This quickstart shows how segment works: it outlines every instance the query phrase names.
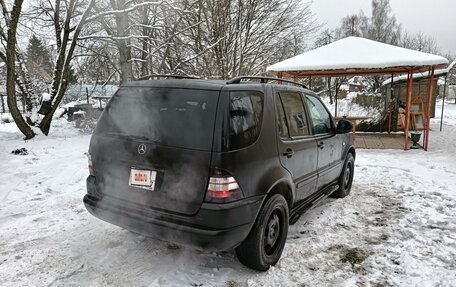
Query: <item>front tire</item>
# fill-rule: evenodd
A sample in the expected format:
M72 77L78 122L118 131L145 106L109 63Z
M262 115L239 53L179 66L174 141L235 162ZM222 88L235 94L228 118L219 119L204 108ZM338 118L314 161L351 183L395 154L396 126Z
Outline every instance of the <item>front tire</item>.
M343 198L347 196L350 192L353 180L354 172L354 158L352 154L353 153L348 153L343 166L342 172L338 180L339 189L332 194L331 197L339 198Z
M283 196L279 194L275 194L270 198L262 208L253 227L245 241L235 249L237 257L242 264L250 268L262 271L268 270L271 265L275 265L280 258L286 241L288 231L289 215L288 206L286 201Z

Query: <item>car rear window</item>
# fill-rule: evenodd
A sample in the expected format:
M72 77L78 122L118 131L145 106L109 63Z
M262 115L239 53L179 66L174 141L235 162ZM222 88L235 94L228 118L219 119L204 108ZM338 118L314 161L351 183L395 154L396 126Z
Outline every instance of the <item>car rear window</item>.
M148 140L162 145L202 150L211 150L212 146L216 109L219 95L219 91L169 88L123 87L115 94L106 108L97 126L96 133L122 136L124 138Z
M231 91L229 98L229 140L226 149L229 150L236 150L247 146L255 142L258 137L260 132L263 112L263 93L256 91Z

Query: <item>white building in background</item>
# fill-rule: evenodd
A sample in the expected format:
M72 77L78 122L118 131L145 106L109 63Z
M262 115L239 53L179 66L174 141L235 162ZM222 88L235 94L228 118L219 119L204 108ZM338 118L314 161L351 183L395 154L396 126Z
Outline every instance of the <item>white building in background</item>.
M456 99L456 85L447 85L446 89L446 93L445 98L448 99ZM443 97L444 90L443 86L442 86L439 91L440 92L439 95L441 97Z

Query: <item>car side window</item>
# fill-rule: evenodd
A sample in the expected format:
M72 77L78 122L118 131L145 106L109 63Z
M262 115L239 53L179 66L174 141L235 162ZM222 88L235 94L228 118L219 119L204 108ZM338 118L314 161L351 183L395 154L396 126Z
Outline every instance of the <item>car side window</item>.
M229 106L230 110L229 119L230 128L229 137L229 150L236 150L247 146L255 142L259 135L261 128L261 124L263 112L263 93L255 91L234 91L230 93L230 101Z
M315 97L311 96L306 96L306 103L308 107L309 112L312 119L314 132L316 135L321 134L325 134L330 133L332 129L331 126L331 117L323 105L323 103Z
M279 95L283 105L285 117L288 129L289 135L291 137L307 136L310 134L307 119L301 94L297 93L289 92L280 92Z

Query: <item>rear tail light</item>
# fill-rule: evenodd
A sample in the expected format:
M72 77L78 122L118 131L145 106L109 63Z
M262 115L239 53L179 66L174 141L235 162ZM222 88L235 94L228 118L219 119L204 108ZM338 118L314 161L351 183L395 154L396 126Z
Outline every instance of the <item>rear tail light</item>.
M89 174L93 176L94 174L94 172L93 165L91 156L88 152L87 154L88 160L88 164Z
M222 170L217 169L213 171L209 181L208 187L205 199L206 202L219 203L224 203L233 201L238 200L244 198L242 193L237 182L233 176L227 172Z

